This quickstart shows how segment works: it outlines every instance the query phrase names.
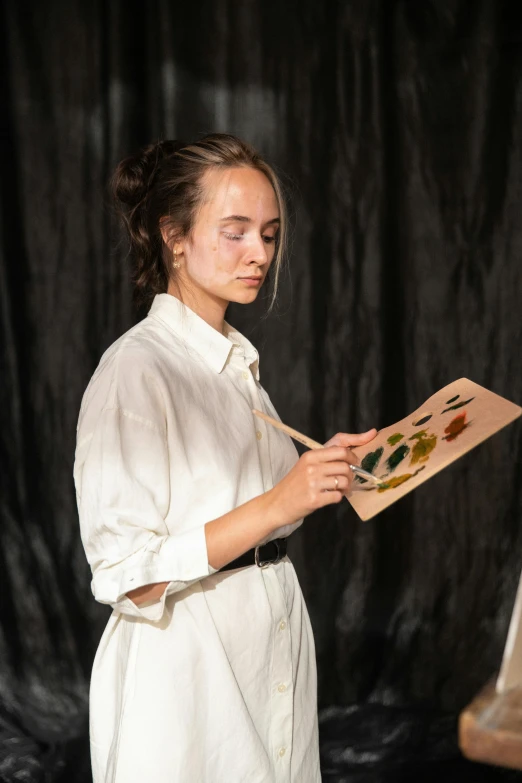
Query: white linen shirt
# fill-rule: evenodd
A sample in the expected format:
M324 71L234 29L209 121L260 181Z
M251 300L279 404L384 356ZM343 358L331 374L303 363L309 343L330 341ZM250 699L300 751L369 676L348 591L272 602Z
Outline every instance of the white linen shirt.
M252 415L252 407L279 418L259 380L259 356L252 343L226 322L222 335L173 295L157 294L147 317L115 341L104 354L83 396L78 423L74 473L82 541L93 576L91 586L95 599L113 608L93 661L90 689L90 742L94 783L319 783L319 764L315 649L309 617L293 565L288 557L263 569L253 566L220 572L209 565L203 525L272 488L293 466L299 457L291 438ZM125 592L155 582L169 582L161 599L136 606ZM262 541L290 535L301 523L281 527Z

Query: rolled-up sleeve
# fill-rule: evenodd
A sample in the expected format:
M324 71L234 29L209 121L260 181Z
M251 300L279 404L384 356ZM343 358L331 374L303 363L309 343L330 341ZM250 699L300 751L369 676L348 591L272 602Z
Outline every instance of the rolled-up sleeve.
M208 562L204 524L184 530L183 519L179 519L179 532L170 535L165 521L171 502L169 455L165 431L155 423L131 411L115 406L102 410L91 432L83 435L77 444L74 473L82 541L92 572L91 589L96 600L113 607L116 611L156 622L163 616L166 597L217 571ZM125 593L136 588L157 582L169 582L160 599L137 606Z

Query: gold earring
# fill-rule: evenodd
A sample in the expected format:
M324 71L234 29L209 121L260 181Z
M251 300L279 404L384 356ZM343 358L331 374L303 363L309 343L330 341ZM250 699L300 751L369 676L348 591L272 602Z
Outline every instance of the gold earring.
M181 267L181 263L178 261L177 260L177 253L175 249L174 251L174 258L173 267L177 269Z

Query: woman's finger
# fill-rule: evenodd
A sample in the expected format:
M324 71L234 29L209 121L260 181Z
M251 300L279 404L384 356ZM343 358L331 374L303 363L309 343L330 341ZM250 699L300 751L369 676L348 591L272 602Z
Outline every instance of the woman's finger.
M322 489L322 491L333 491L337 490L345 494L349 489L351 485L351 481L347 476L343 475L339 475L337 476L329 476L325 477Z
M329 447L325 447L321 449L315 449L311 453L315 456L311 457L314 461L318 460L320 462L327 462L338 461L349 462L353 464L358 464L358 459L355 454L345 447L337 446L331 446Z
M333 476L340 475L351 476L353 472L350 467L350 464L358 464L355 455L353 461L351 459L348 461L333 461L325 463L323 468L325 476Z
M371 441L377 434L377 430L374 428L364 433L354 434L339 432L323 445L327 447L336 445L346 447L363 445Z

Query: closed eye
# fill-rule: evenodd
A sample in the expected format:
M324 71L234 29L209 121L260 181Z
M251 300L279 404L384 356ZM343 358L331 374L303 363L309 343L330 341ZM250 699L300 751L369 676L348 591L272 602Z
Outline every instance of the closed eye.
M241 240L244 235L242 234L234 234L227 232L223 232L224 236L229 239L234 241ZM269 236L267 235L263 235L264 242L268 244L276 242L276 237Z

